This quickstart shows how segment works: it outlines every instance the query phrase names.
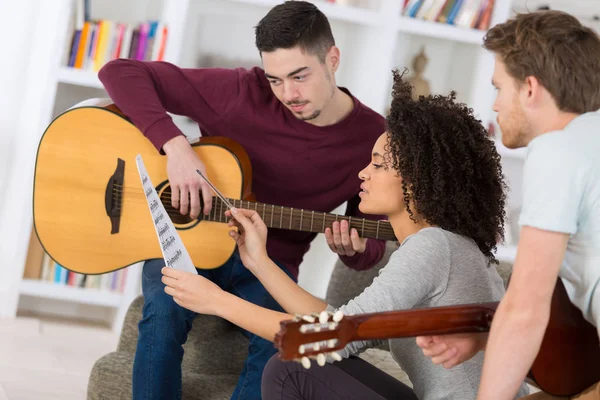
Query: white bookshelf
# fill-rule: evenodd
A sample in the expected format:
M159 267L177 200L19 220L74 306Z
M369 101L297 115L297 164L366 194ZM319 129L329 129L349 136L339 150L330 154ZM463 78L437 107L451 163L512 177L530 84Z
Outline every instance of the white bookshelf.
M486 124L490 121L494 92L490 82L493 70L493 57L481 47L484 31L466 29L439 23L422 21L401 15L402 0L380 0L379 9L366 9L318 1L314 2L330 19L337 43L342 52L342 63L337 75L339 85L347 87L365 104L383 114L389 104L391 85L391 69L409 67L414 56L424 44L430 61L424 75L431 83L433 93L447 93L454 88L458 91L460 100L473 107ZM125 7L117 0L92 1L92 18L103 18L102 9L113 16L120 8L139 13L135 20L161 19L170 25L165 60L186 67L195 67L198 55L213 53L232 58L242 57L260 60L254 46L253 28L268 9L283 1L279 0L161 0L158 15L148 15L144 4L158 4L153 0L134 0L137 6ZM33 121L28 132L37 132L37 142L53 116L71 106L97 94L102 87L96 72L65 67L72 32L68 29L56 29L65 25L76 0L53 0L51 5L44 8L45 18L40 18L33 41L38 53L43 55L31 71L29 108L37 111L39 122ZM129 267L125 293L114 293L22 279L13 283L20 296L99 306L115 310L114 328L119 329L125 312L139 291L141 272L141 263ZM30 182L33 158L18 154L13 163L29 167L15 169L13 182ZM505 20L509 16L512 0L496 0L491 25ZM8 261L18 264L23 261L21 244L29 240L28 232L21 232L24 237L6 239L8 244L15 243L21 253ZM305 277L323 267L303 265ZM509 249L499 249L499 258L511 258ZM19 197L12 204L23 204L26 199ZM328 260L329 252L316 258Z
M57 114L87 98L94 97L103 87L95 71L70 68L65 66L72 35L71 29L57 29L52 24L63 27L73 25L69 22L74 16L76 0L54 0L52 6L52 18L43 22L51 25L50 32L61 32L48 41L44 35L37 35L35 43L53 53L52 61L47 66L51 82L43 82L50 87L43 102L48 106L41 110L42 117L41 128L38 133L38 143L45 128ZM39 309L46 309L44 299L50 299L70 304L97 306L101 310L111 309L112 313L99 312L98 315L111 315L109 322L115 331L120 330L126 311L131 303L141 292L141 275L142 263L137 263L127 267L127 274L122 293L103 289L74 287L64 284L39 280L21 279L17 286L19 295L28 298L27 305L39 303ZM189 0L164 0L154 15L137 15L128 22L133 23L148 19L159 19L169 25L169 29L164 58L168 61L177 63L180 54L186 16L189 6ZM105 19L114 13L109 2L92 2L92 18ZM75 91L74 99L65 107L57 109L56 104L63 104L71 89ZM81 89L95 89L94 95L80 92ZM72 88L58 90L59 84L69 84ZM157 3L152 0L132 0L136 2ZM111 6L119 7L124 5L116 1ZM95 10L99 10L104 15L94 15ZM24 177L28 182L31 177ZM85 96L85 98L75 98L78 96ZM56 312L60 313L60 306Z
M63 66L59 68L57 76L57 82L86 87L94 88L103 89L102 84L99 79L96 72L89 70L77 69Z
M123 293L97 289L75 287L56 283L30 279L23 279L20 288L21 294L27 296L60 300L100 306L118 308L123 300L125 294Z
M458 27L451 25L428 21L413 18L405 16L401 16L397 21L396 28L399 33L407 33L420 36L442 39L457 43L478 45L482 44L485 32L481 30L469 29Z

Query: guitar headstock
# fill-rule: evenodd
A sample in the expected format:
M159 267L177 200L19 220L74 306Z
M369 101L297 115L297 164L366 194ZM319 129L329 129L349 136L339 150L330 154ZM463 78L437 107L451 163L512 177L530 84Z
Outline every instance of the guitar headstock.
M323 366L328 355L334 359L340 361L341 357L336 351L344 348L352 339L357 329L352 319L344 318L340 310L335 313L324 311L319 314L305 315L298 315L292 320L288 320L280 322L280 331L275 335L274 344L279 350L279 357L283 360L293 360L301 362L305 368L310 368L310 359L316 359L319 365Z

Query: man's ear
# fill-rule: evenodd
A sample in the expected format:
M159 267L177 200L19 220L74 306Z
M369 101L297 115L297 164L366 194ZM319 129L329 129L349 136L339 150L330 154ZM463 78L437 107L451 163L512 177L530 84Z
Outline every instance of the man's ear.
M326 62L331 70L332 72L336 72L339 67L340 61L340 51L338 47L334 45L333 44L327 53L326 58Z
M534 76L527 76L521 86L520 90L523 96L525 103L530 106L534 106L542 102L547 92L545 88L541 85L538 79Z
M548 107L557 108L558 110L558 105L556 100L552 94L548 90L535 76L530 76L525 78L525 84L523 84L527 86L527 96L526 98L530 107L534 107L539 108Z

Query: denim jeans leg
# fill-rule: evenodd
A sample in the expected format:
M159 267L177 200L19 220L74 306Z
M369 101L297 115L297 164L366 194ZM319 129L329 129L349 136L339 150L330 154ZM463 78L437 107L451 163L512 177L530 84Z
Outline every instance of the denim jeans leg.
M262 375L265 365L276 352L276 350L271 341L266 340L256 335L243 330L243 332L249 339L248 356L245 362L236 387L231 398L233 400L261 400L261 383ZM229 284L226 290L252 303L277 311L284 311L254 275L244 267L239 257L234 262ZM285 268L280 266L285 272L289 274Z
M165 263L163 259L154 259L144 263L142 277L142 289L144 297L143 315L138 325L139 330L137 347L133 367L133 399L181 399L182 383L181 364L184 352L182 346L185 342L196 313L183 308L174 302L173 298L164 291L161 270Z

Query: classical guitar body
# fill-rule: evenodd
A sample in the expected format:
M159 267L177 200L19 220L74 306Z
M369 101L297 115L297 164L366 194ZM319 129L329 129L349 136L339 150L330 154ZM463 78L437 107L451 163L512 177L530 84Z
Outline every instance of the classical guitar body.
M423 335L437 335L470 332L489 332L498 302L491 303L472 304L393 311L345 316L341 320L322 322L298 318L281 322L281 330L275 335L274 344L279 350L279 357L284 360L297 360L304 356L314 357L320 353L329 353L342 348L352 341L411 337ZM530 382L549 394L556 396L571 396L576 395L600 380L600 346L596 328L586 321L579 310L570 302L561 279L558 278L552 301L550 320L539 352L530 370L528 377Z
M148 139L114 108L83 107L69 110L54 120L44 133L39 146L35 170L33 208L35 230L46 251L58 263L75 272L90 274L109 272L143 260L163 257L143 191L135 162L135 155L141 154L152 181L162 196L170 199L170 192L163 192L167 186L166 157L159 154ZM239 146L237 154L233 150L236 146L225 139L210 138L192 146L204 162L212 182L224 195L236 199L242 199L251 192L244 185L251 175L251 168L246 155ZM176 211L167 209L196 266L207 269L221 266L233 253L236 244L231 240L225 240L229 230L227 224L211 221L194 221L176 216ZM215 217L217 222L224 209L220 209Z
M532 366L528 377L546 392L555 396L572 396L579 393L600 380L600 346L597 329L585 320L580 310L571 303L561 279L558 279L555 288L552 299L550 319L538 354Z

